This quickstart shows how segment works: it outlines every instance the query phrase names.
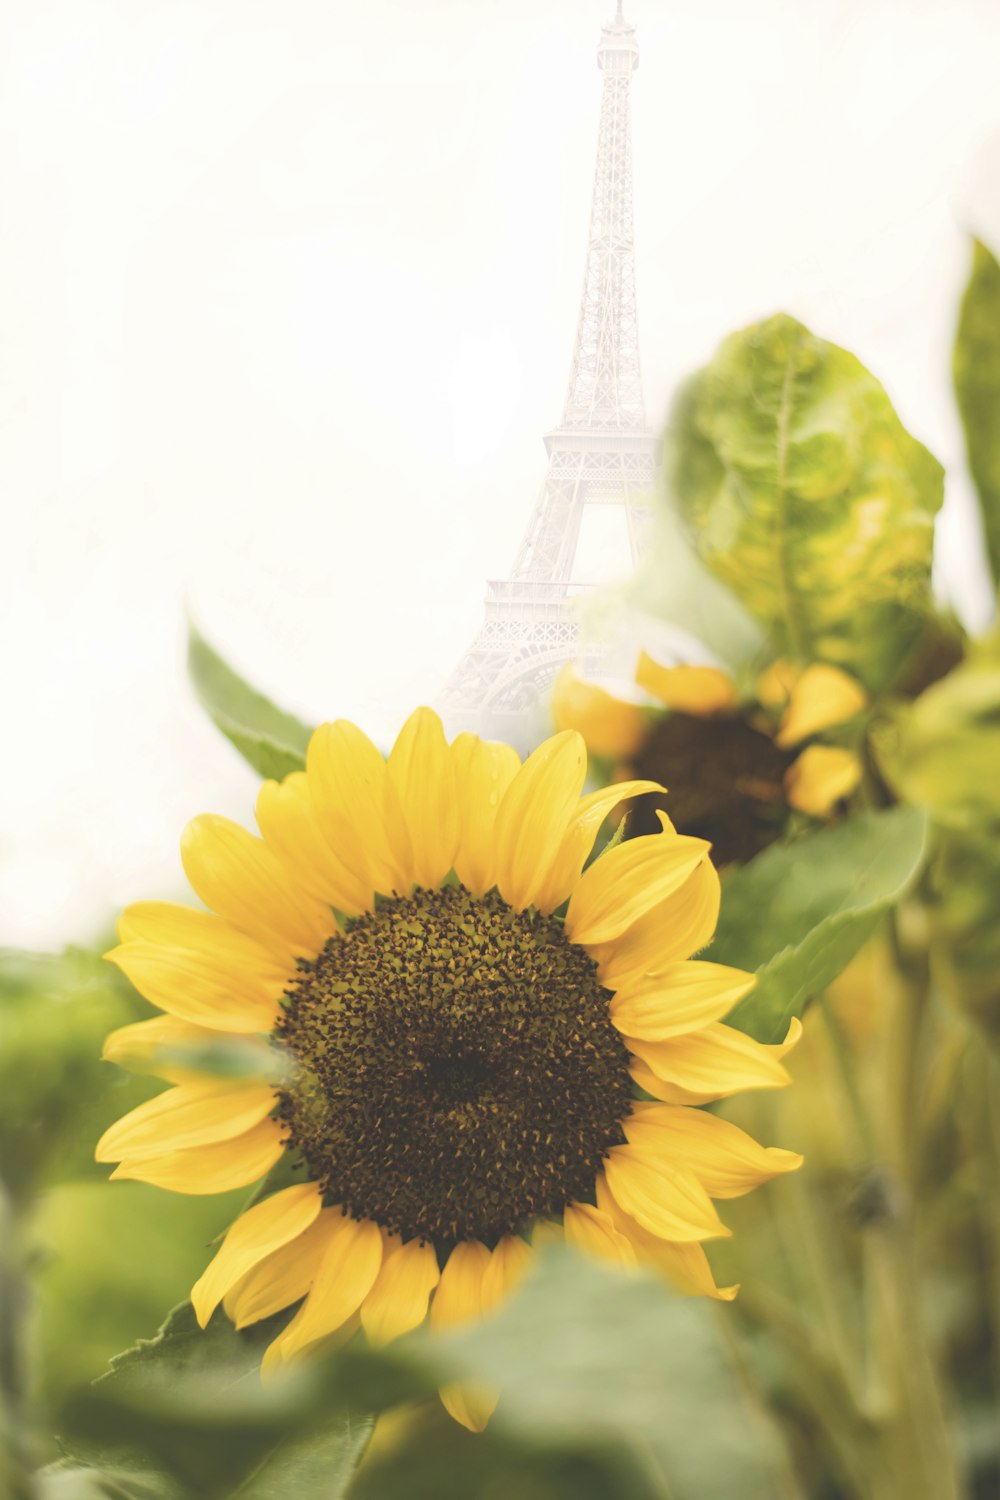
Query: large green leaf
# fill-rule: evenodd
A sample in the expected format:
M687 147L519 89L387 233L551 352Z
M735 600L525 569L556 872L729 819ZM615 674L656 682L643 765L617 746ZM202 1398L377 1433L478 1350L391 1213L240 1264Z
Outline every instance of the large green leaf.
M974 239L972 273L963 298L953 354L954 383L965 434L969 467L979 497L986 541L994 580L1000 582L1000 266L986 245Z
M902 807L882 812L856 813L837 827L821 830L786 845L774 845L746 866L732 870L725 882L719 928L709 953L710 959L757 972L758 987L731 1012L729 1023L768 1043L782 1040L791 1020L841 972L874 930L883 913L905 893L918 874L925 856L927 819L921 809Z
M552 1474L552 1454L591 1456L578 1494L617 1500L648 1500L665 1493L678 1500L777 1500L795 1494L784 1449L776 1429L743 1385L713 1306L676 1297L649 1275L624 1276L563 1250L547 1253L521 1288L488 1320L441 1337L423 1330L380 1352L358 1338L326 1359L308 1362L286 1378L262 1385L254 1370L273 1326L237 1335L219 1314L201 1334L188 1308L176 1310L158 1338L131 1351L68 1412L73 1456L102 1469L138 1471L136 1455L146 1454L149 1475L169 1475L194 1496L267 1500L288 1494L336 1500L367 1437L367 1422L349 1414L360 1405L372 1411L432 1395L437 1386L458 1381L498 1386L502 1399L486 1436L474 1440L483 1460L452 1476L470 1487L442 1485L435 1447L404 1449L393 1480L376 1469L361 1495L466 1499L509 1492L489 1480L525 1469ZM455 1452L470 1439L454 1427ZM600 1482L600 1474L614 1472L614 1484Z
M666 434L665 469L668 488L701 558L769 630L778 649L803 663L817 658L840 665L877 690L894 677L918 634L930 604L930 571L934 517L943 497L941 465L903 427L882 387L851 353L818 338L790 316L778 315L727 338L710 364L688 381L676 400Z
M280 709L246 683L201 636L192 624L189 630L188 663L189 674L197 696L215 724L249 763L262 777L280 780L290 773L303 768L311 729L294 716Z

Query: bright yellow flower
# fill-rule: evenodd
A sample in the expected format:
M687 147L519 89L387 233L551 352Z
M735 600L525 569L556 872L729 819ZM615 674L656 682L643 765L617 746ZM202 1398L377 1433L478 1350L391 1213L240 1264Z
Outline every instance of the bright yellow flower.
M645 732L618 754L608 748L607 726L618 724L623 710L636 717L643 711L576 677L572 697L564 695L560 706L559 727L578 729L594 755L618 760L622 775L652 775L669 786L671 814L681 832L710 839L720 865L748 860L779 836L790 808L820 819L829 817L861 780L861 765L853 751L842 747L811 744L799 753L802 742L856 717L868 705L864 688L840 669L821 662L802 668L777 658L759 678L751 701L741 703L735 682L720 668L697 665L661 665L643 651L636 667L636 683L667 710L635 719ZM631 831L652 832L662 799L646 795L633 811Z
M165 1015L112 1034L105 1055L151 1071L168 1048L163 1075L175 1085L115 1123L98 1143L98 1160L120 1163L113 1174L188 1193L216 1193L256 1183L288 1152L303 1166L305 1181L270 1192L238 1217L191 1295L203 1327L220 1304L239 1328L299 1304L263 1360L268 1369L361 1328L375 1344L393 1339L424 1322L444 1328L489 1313L526 1271L538 1240L554 1236L623 1265L648 1261L689 1292L729 1299L736 1288L716 1288L703 1243L728 1233L713 1204L800 1165L795 1153L761 1147L741 1130L695 1107L739 1090L787 1084L781 1047L762 1046L723 1021L754 981L748 974L691 958L714 934L720 887L706 841L679 835L664 815L658 832L615 847L586 866L601 824L620 800L658 787L634 781L582 797L587 751L577 733L558 733L521 764L514 750L464 734L449 746L436 715L422 708L405 725L387 761L354 725L324 724L311 739L305 772L262 785L256 809L262 838L219 816L197 817L183 836L184 869L208 911L149 901L127 908L112 959ZM285 1066L247 1082L200 1076L176 1061L186 1046L236 1038ZM449 1412L473 1430L486 1424L496 1393L462 1388L441 1393Z

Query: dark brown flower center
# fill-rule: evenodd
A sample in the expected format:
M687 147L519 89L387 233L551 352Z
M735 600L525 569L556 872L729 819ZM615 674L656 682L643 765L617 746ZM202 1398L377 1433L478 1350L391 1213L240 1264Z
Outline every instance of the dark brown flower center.
M281 1093L279 1114L329 1201L400 1234L447 1245L473 1237L491 1244L535 1218L559 1213L569 1200L591 1197L595 1175L608 1148L624 1140L620 1122L629 1114L631 1091L626 1049L609 1018L607 993L586 950L567 941L561 921L532 912L516 913L494 892L479 900L460 887L448 887L381 904L375 912L350 922L344 935L330 940L290 990L277 1034L296 1060L295 1078Z
M680 832L710 840L716 865L748 861L779 836L789 813L782 782L796 754L778 748L770 737L737 715L703 718L672 712L657 723L633 760L636 776L661 781L669 790L668 798L654 793L635 800L627 829L628 837L660 831L655 809L665 809Z

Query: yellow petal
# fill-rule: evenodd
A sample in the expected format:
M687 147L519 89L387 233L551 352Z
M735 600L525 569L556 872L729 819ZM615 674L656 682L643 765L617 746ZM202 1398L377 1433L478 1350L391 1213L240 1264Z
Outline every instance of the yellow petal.
M647 717L638 705L619 699L606 690L580 677L571 664L566 664L556 678L551 691L551 712L556 731L574 730L582 735L591 754L617 760L632 755L644 741L647 730Z
M273 940L283 942L291 956L314 956L337 929L330 909L303 892L292 883L285 869L261 840L230 819L207 813L189 822L182 837L182 863L193 889L209 908L252 937L265 933Z
M256 818L266 845L279 861L297 886L314 898L348 915L358 915L373 908L374 896L371 886L347 866L334 851L320 828L306 774L299 772L287 776L283 782L265 781L259 790L256 806Z
M228 1230L219 1250L191 1291L190 1299L200 1326L204 1329L223 1296L255 1266L276 1250L300 1236L317 1219L322 1206L322 1194L314 1183L307 1183L285 1189L254 1205L241 1215Z
M544 1249L548 1246L562 1246L565 1242L565 1235L562 1223L552 1220L539 1220L533 1226L531 1232L531 1246L536 1252Z
M280 1121L267 1117L243 1135L213 1144L133 1160L126 1158L111 1175L112 1179L138 1180L173 1191L191 1195L207 1195L220 1193L247 1186L263 1177L283 1154L286 1132Z
M838 802L850 796L861 780L862 768L857 756L846 748L815 744L808 747L801 753L786 773L785 780L786 795L790 806L813 817L824 818L830 814Z
M632 839L603 854L582 875L572 895L566 917L566 931L571 941L588 945L605 943L622 936L630 926L681 889L700 864L707 859L710 846L705 840L663 832Z
M756 693L759 703L772 710L784 707L790 698L802 670L797 664L784 658L776 658L758 679Z
M383 1345L419 1326L426 1317L430 1295L440 1279L436 1251L431 1244L414 1239L403 1243L394 1237L389 1240L378 1277L361 1308L361 1323L368 1338L374 1345Z
M261 1083L237 1084L212 1081L173 1087L140 1105L106 1130L96 1147L95 1160L106 1162L127 1158L131 1161L226 1140L250 1130L274 1108L276 1095L271 1087Z
M239 1329L269 1317L300 1300L311 1288L336 1223L341 1217L339 1209L323 1209L311 1226L290 1243L274 1251L242 1277L224 1296L224 1310Z
M407 831L403 825L395 789L389 785L385 760L363 731L347 721L340 720L319 726L311 737L307 753L307 773L311 794L322 831L341 861L374 889L384 894L407 894L412 885ZM387 821L397 813L391 836Z
M799 1154L778 1148L765 1148L734 1124L702 1109L661 1104L636 1103L624 1127L629 1142L651 1153L658 1153L693 1171L711 1197L726 1199L741 1196L773 1177L798 1169L804 1160Z
M634 1219L620 1208L609 1189L604 1174L599 1174L595 1188L598 1207L609 1217L617 1229L634 1248L640 1262L650 1265L668 1280L671 1285L689 1295L702 1295L730 1302L738 1293L738 1286L719 1288L716 1284L705 1250L699 1242L677 1243L664 1240L646 1230Z
M709 943L717 926L721 895L719 875L709 859L705 859L681 888L631 925L619 938L607 943L587 945L588 951L597 964L602 983L613 990L649 983L676 961L687 959Z
M653 1161L632 1146L612 1147L605 1162L605 1176L608 1187L621 1208L652 1234L671 1241L689 1242L727 1236L731 1233L721 1222L707 1193L693 1173L658 1159Z
M161 1015L116 1029L107 1036L103 1044L102 1058L135 1072L149 1074L179 1084L205 1080L205 1074L180 1061L165 1061L163 1055L174 1049L186 1049L232 1041L232 1033L210 1029L167 1015Z
M735 706L737 699L735 685L727 673L715 667L690 665L661 666L643 650L639 658L636 671L636 681L638 685L672 709L689 715L707 717L727 712Z
M284 942L273 944L266 938L255 940L213 913L167 901L142 901L128 905L120 915L116 928L122 944L145 943L167 949L178 949L201 956L215 967L238 974L242 984L252 983L261 987L262 994L279 993L296 967L288 959Z
M262 1382L268 1382L283 1367L295 1361L301 1350L292 1350L286 1354L283 1347L283 1334L271 1343L265 1351L261 1362L260 1375ZM356 1311L335 1328L310 1342L309 1348L322 1343L324 1352L329 1353L340 1348L356 1334L360 1327L360 1313ZM304 1308L300 1308L287 1327L291 1328Z
M586 773L586 749L581 737L571 731L551 737L535 750L514 777L501 802L495 826L497 884L504 899L518 911L533 903L558 853L579 799Z
M582 1252L613 1263L624 1269L633 1269L636 1264L635 1250L631 1243L617 1228L608 1214L586 1203L569 1204L564 1211L563 1219L566 1240Z
M698 1104L725 1097L744 1090L786 1086L791 1080L780 1059L801 1037L801 1023L794 1018L784 1042L776 1045L761 1044L744 1033L722 1024L714 1024L699 1032L664 1042L627 1041L630 1049L650 1071L659 1084L655 1092L656 1097L671 1103ZM646 1085L633 1067L632 1076L646 1089Z
M613 809L623 801L649 792L666 790L655 781L631 780L595 791L580 800L552 865L533 903L542 911L553 911L570 895L580 878L583 867L592 850L600 828Z
M858 682L840 669L825 663L815 663L804 670L796 682L776 736L776 743L782 747L789 747L818 732L853 718L868 705L867 694Z
M620 989L610 1003L610 1017L618 1029L629 1036L652 1041L663 1040L697 1030L721 1019L737 1002L754 988L757 976L733 968L697 960L668 965L640 987Z
M395 789L409 834L412 853L412 877L417 885L432 889L437 887L452 868L458 846L459 824L453 763L440 718L430 708L422 707L411 715L401 730L388 759L388 777Z
M122 971L145 998L180 1021L227 1033L248 1034L271 1031L280 1013L278 996L291 981L291 975L277 984L265 985L252 976L226 966L225 955L165 947L157 943L131 940L110 951L105 957Z
M532 1249L523 1238L516 1236L504 1236L494 1248L483 1276L482 1287L482 1311L484 1315L499 1305L516 1287L530 1268L534 1257Z
M449 1255L431 1304L430 1319L431 1327L438 1330L478 1320L483 1314L483 1281L490 1263L490 1253L480 1241L471 1240L458 1243ZM476 1386L450 1386L441 1390L440 1399L451 1416L471 1431L483 1431L497 1403L498 1393Z
M460 824L460 834L454 865L458 878L474 896L481 896L496 884L496 866L495 825L501 800L520 768L520 758L513 748L503 743L483 741L473 734L463 733L456 738L451 748Z
M441 1274L431 1307L430 1326L436 1330L479 1320L482 1315L482 1284L490 1259L490 1252L479 1240L469 1240L458 1243L450 1253Z
M284 1331L266 1351L262 1367L268 1370L289 1360L303 1349L335 1332L357 1312L374 1284L381 1266L383 1250L382 1231L369 1220L357 1220L341 1215L339 1221L331 1224L326 1248L305 1302Z
M438 1393L442 1404L451 1417L470 1431L478 1433L485 1429L499 1400L499 1394L485 1387L464 1385L443 1387Z

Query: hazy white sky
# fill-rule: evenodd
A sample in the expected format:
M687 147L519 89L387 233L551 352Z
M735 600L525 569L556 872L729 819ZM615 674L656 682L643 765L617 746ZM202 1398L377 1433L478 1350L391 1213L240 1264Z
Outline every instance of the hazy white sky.
M434 696L479 623L484 579L505 574L544 473L541 434L561 413L582 273L600 90L594 47L613 0L23 0L9 0L0 66L0 466L8 555L2 610L7 720L0 794L0 940L46 946L89 937L123 900L180 890L177 838L186 817L210 808L246 817L255 781L192 705L182 677L183 599L213 640L275 697L311 718L349 715L386 737L414 704ZM639 302L649 417L659 422L673 386L731 329L783 307L854 351L884 380L905 421L953 471L941 580L983 613L947 360L970 226L1000 241L995 133L1000 123L1000 7L992 0L628 0L643 58L632 88Z

